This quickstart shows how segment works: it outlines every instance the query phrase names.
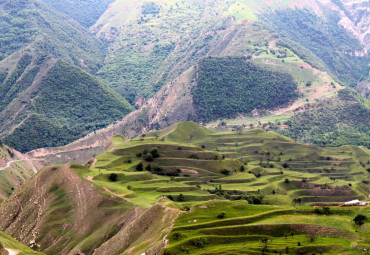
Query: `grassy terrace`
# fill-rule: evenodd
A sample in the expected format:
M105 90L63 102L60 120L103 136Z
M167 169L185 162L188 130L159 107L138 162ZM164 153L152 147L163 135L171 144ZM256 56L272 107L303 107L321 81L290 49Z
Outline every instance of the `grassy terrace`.
M241 201L235 202L215 200L194 207L188 212L179 217L170 235L169 247L165 250L164 254L293 254L363 254L362 249L369 249L369 226L357 227L352 220L358 212L369 216L370 211L366 209L350 208L331 209L328 215L315 213L314 209L307 207L296 208L287 206L249 205ZM219 220L218 216L221 212L225 212L224 218ZM361 247L360 249L354 248L356 246Z
M176 221L169 238L170 242L165 254L281 254L311 253L320 254L361 254L360 249L369 249L368 238L370 231L367 223L360 227L354 225L353 218L358 214L370 216L369 208L347 208L331 207L329 213L325 214L322 208L315 210L311 205L316 204L339 203L354 199L365 200L368 195L369 185L368 161L369 151L365 148L350 146L335 148L323 148L301 144L274 132L267 132L257 129L246 132L217 133L190 122L180 123L163 130L148 133L132 140L126 141L121 135L113 138L106 152L98 156L86 166L72 165L72 169L111 195L122 198L140 207L149 208L160 198L165 196L174 201L186 211Z
M366 171L370 166L368 161L369 151L365 148L350 146L335 148L322 148L297 143L292 140L274 132L267 132L257 129L246 132L234 132L216 133L190 122L177 124L166 129L146 134L126 142L123 137L117 136L112 139L109 149L104 153L96 157L94 164L79 172L86 178L92 181L100 187L145 207L152 205L158 198L165 196L182 203L189 203L217 198L237 200L257 196L261 198L260 203L282 205L306 205L333 202L342 202L354 199L365 199L368 194L369 183L366 181L370 174ZM151 153L154 148L157 154L154 158Z

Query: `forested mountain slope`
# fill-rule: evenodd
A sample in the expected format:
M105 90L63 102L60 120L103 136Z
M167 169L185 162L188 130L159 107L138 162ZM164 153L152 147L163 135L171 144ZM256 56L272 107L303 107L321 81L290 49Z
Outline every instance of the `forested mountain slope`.
M1 122L0 133L4 141L11 146L22 152L37 148L64 145L92 131L103 127L122 117L133 109L124 99L104 85L91 74L96 72L103 65L104 51L102 44L80 25L76 22L69 20L40 1L22 1L1 2L1 24L0 93L0 118Z

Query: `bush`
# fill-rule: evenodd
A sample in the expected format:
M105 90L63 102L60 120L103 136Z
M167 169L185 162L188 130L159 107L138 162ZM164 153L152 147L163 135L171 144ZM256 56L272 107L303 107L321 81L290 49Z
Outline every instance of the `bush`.
M114 173L111 173L109 176L109 180L113 182L116 182L118 179L118 175Z
M229 170L225 169L224 169L220 171L222 175L223 174L227 176L230 175L231 172Z
M144 159L145 161L150 162L154 160L154 159L151 153L147 153L146 155L145 153Z
M356 225L360 226L364 224L367 219L368 218L364 215L358 215L352 220L354 221Z
M195 238L197 239L193 239L191 242L193 245L199 247L199 248L203 248L207 243L207 239L205 238Z
M136 166L136 170L139 171L143 171L144 170L143 165L143 163L141 162Z
M155 147L156 148L152 148L150 152L150 154L151 154L153 158L159 158L159 156L160 158L159 149Z
M218 219L224 219L226 215L226 213L224 212L220 212L217 216Z

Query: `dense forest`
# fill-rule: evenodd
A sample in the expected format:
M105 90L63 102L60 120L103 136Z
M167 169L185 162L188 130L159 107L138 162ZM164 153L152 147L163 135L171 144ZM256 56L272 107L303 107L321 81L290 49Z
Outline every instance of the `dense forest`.
M84 71L60 60L51 69L43 82L43 86L33 101L33 112L37 114L27 120L10 135L5 139L6 143L22 152L42 146L58 146L74 140L91 131L102 128L122 117L134 109L132 106L115 92L104 85L91 75ZM58 132L61 128L64 132Z
M339 92L339 97L340 101L334 104L329 102L322 102L318 107L295 115L290 119L286 123L290 128L279 132L292 138L302 142L311 143L321 146L338 146L350 144L353 145L361 145L370 148L370 132L369 128L370 118L370 109L369 102L365 102L357 93L348 89L346 89Z
M268 29L279 35L288 42L286 46L291 47L294 52L307 62L313 64L312 54L322 60L328 70L338 77L341 81L351 86L357 85L358 81L369 75L369 67L367 57L356 56L355 51L362 52L362 47L357 39L346 30L339 24L339 18L333 14L329 13L328 18L324 20L318 16L307 10L296 9L294 10L287 9L285 10L275 11L262 17L266 22ZM309 50L310 52L305 51L302 46Z
M298 97L297 86L290 75L282 73L270 71L253 64L244 58L233 57L219 58L210 57L200 61L198 68L197 86L193 88L192 93L194 102L199 118L205 121L214 120L220 118L229 118L234 117L239 113L249 113L255 109L271 109L285 105L293 101Z

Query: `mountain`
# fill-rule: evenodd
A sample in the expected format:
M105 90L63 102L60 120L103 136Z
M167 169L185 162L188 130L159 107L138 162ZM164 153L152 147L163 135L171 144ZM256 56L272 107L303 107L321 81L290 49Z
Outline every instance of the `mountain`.
M46 167L0 204L0 229L37 250L49 254L188 254L219 253L220 249L226 254L248 252L252 253L263 250L320 253L361 252L369 247L368 222L359 227L352 223L357 214L369 215L368 207L350 207L314 208L310 205L336 204L355 199L367 199L369 192L369 161L370 151L364 147L346 146L335 148L323 148L298 143L275 132L256 129L248 131L218 132L204 128L193 122L181 122L162 130L146 133L132 140L126 140L120 135L114 136L103 153L93 158L85 165L69 164ZM266 243L260 241L266 238Z
M2 10L1 43L0 71L1 75L0 86L0 120L3 124L0 133L4 141L12 147L22 152L42 147L59 146L69 143L83 135L112 123L129 112L133 109L123 98L100 82L93 74L103 65L104 49L100 42L90 34L88 30L73 21L69 20L40 1L22 1L1 2Z
M44 2L48 4L56 10L64 14L78 22L85 27L89 27L95 24L95 23L105 11L113 0L95 0L93 1L75 0L60 1L54 0L44 0Z
M356 95L356 106L349 107L347 97L341 94L357 94L348 87L355 87L365 96L368 88L366 81L369 73L368 36L368 7L365 1L296 1L271 3L267 1L199 1L195 2L131 1L114 1L108 9L90 30L109 45L107 61L97 74L111 87L139 109L137 113L123 119L120 125L128 128L111 127L132 138L144 130L163 128L180 121L192 120L214 128L224 121L231 130L235 125L243 128L251 126L272 127L276 130L281 126L285 127L304 119L305 114L317 118L314 126L306 126L304 131L299 131L294 127L288 132L282 130L278 131L304 142L330 146L335 145L354 144L368 146L367 124L370 106ZM323 128L325 119L330 119L331 128ZM351 119L345 126L339 122L340 118ZM324 129L324 136L318 137L314 132ZM273 77L268 84L262 77ZM319 111L331 105L333 109ZM341 92L346 86L349 91Z
M45 162L44 160L31 158L1 143L0 150L0 201L4 200L12 194L15 189L19 186L26 180L30 178L40 169L44 166Z

